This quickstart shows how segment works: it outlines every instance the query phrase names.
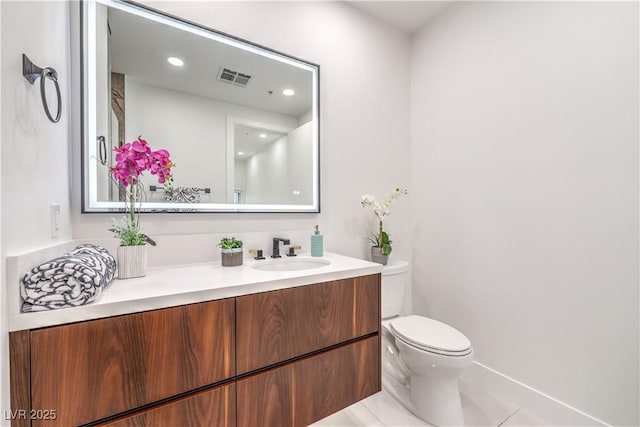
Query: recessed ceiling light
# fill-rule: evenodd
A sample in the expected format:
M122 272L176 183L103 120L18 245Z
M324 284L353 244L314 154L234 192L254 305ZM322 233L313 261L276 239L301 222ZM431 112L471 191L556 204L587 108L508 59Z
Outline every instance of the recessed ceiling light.
M244 155L244 152L240 151L236 154L240 155Z
M184 65L184 61L179 58L175 57L168 57L167 60L170 64L175 66L180 67Z
M288 96L293 96L295 93L296 92L292 89L284 89L282 92L283 95Z
M259 135L259 137L264 139L265 137L266 139L267 135L263 133Z

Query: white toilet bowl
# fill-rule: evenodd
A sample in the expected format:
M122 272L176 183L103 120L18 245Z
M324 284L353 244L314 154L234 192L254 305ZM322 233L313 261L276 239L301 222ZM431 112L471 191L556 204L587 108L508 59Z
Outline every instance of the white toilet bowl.
M469 338L454 328L441 322L418 315L399 316L402 310L402 296L407 283L408 263L403 261L396 261L383 268L382 279L382 345L383 387L401 403L420 418L436 426L463 426L464 422L457 377L473 363L473 352Z
M429 318L412 315L383 321L383 378L383 383L391 390L387 390L416 415L422 419L436 426L463 426L464 421L458 383L458 376L473 363L473 352L470 342L462 333L447 325Z
M462 334L448 325L420 316L408 316L392 320L389 325L389 330L394 337L400 358L405 365L409 374L409 394L412 410L419 417L437 426L463 426L464 422L458 384L458 378L462 372L470 366L473 360L473 352L469 340Z
M458 376L473 363L473 351L470 340L459 331L441 322L421 316L402 316L405 291L409 282L409 262L394 260L382 268L382 387L414 414L433 425L440 426L464 426L464 420L458 385Z

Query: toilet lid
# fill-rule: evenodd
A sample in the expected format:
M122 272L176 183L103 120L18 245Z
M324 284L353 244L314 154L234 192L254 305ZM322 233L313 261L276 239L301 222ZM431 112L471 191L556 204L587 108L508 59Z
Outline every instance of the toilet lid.
M471 347L469 339L463 334L454 328L441 322L421 316L415 315L408 316L395 319L390 322L390 328L396 337L408 344L424 350L444 354L455 355L461 353L468 353Z

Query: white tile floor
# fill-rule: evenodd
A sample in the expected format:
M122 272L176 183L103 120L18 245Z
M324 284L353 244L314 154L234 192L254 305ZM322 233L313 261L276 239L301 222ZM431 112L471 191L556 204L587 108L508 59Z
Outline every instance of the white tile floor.
M384 390L313 424L312 427L427 427L432 426L415 416L390 395L387 391ZM466 427L485 427L548 426L549 424L520 408L499 398L493 394L468 383L460 381L460 386Z

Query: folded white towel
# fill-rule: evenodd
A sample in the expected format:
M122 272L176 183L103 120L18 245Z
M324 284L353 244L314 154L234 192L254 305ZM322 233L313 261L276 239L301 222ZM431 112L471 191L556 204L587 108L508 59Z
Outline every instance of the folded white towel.
M82 244L62 256L44 263L33 268L22 278L21 294L23 302L22 307L22 312L42 311L87 304L95 300L111 282L115 273L116 263L114 258L105 248L90 244Z

